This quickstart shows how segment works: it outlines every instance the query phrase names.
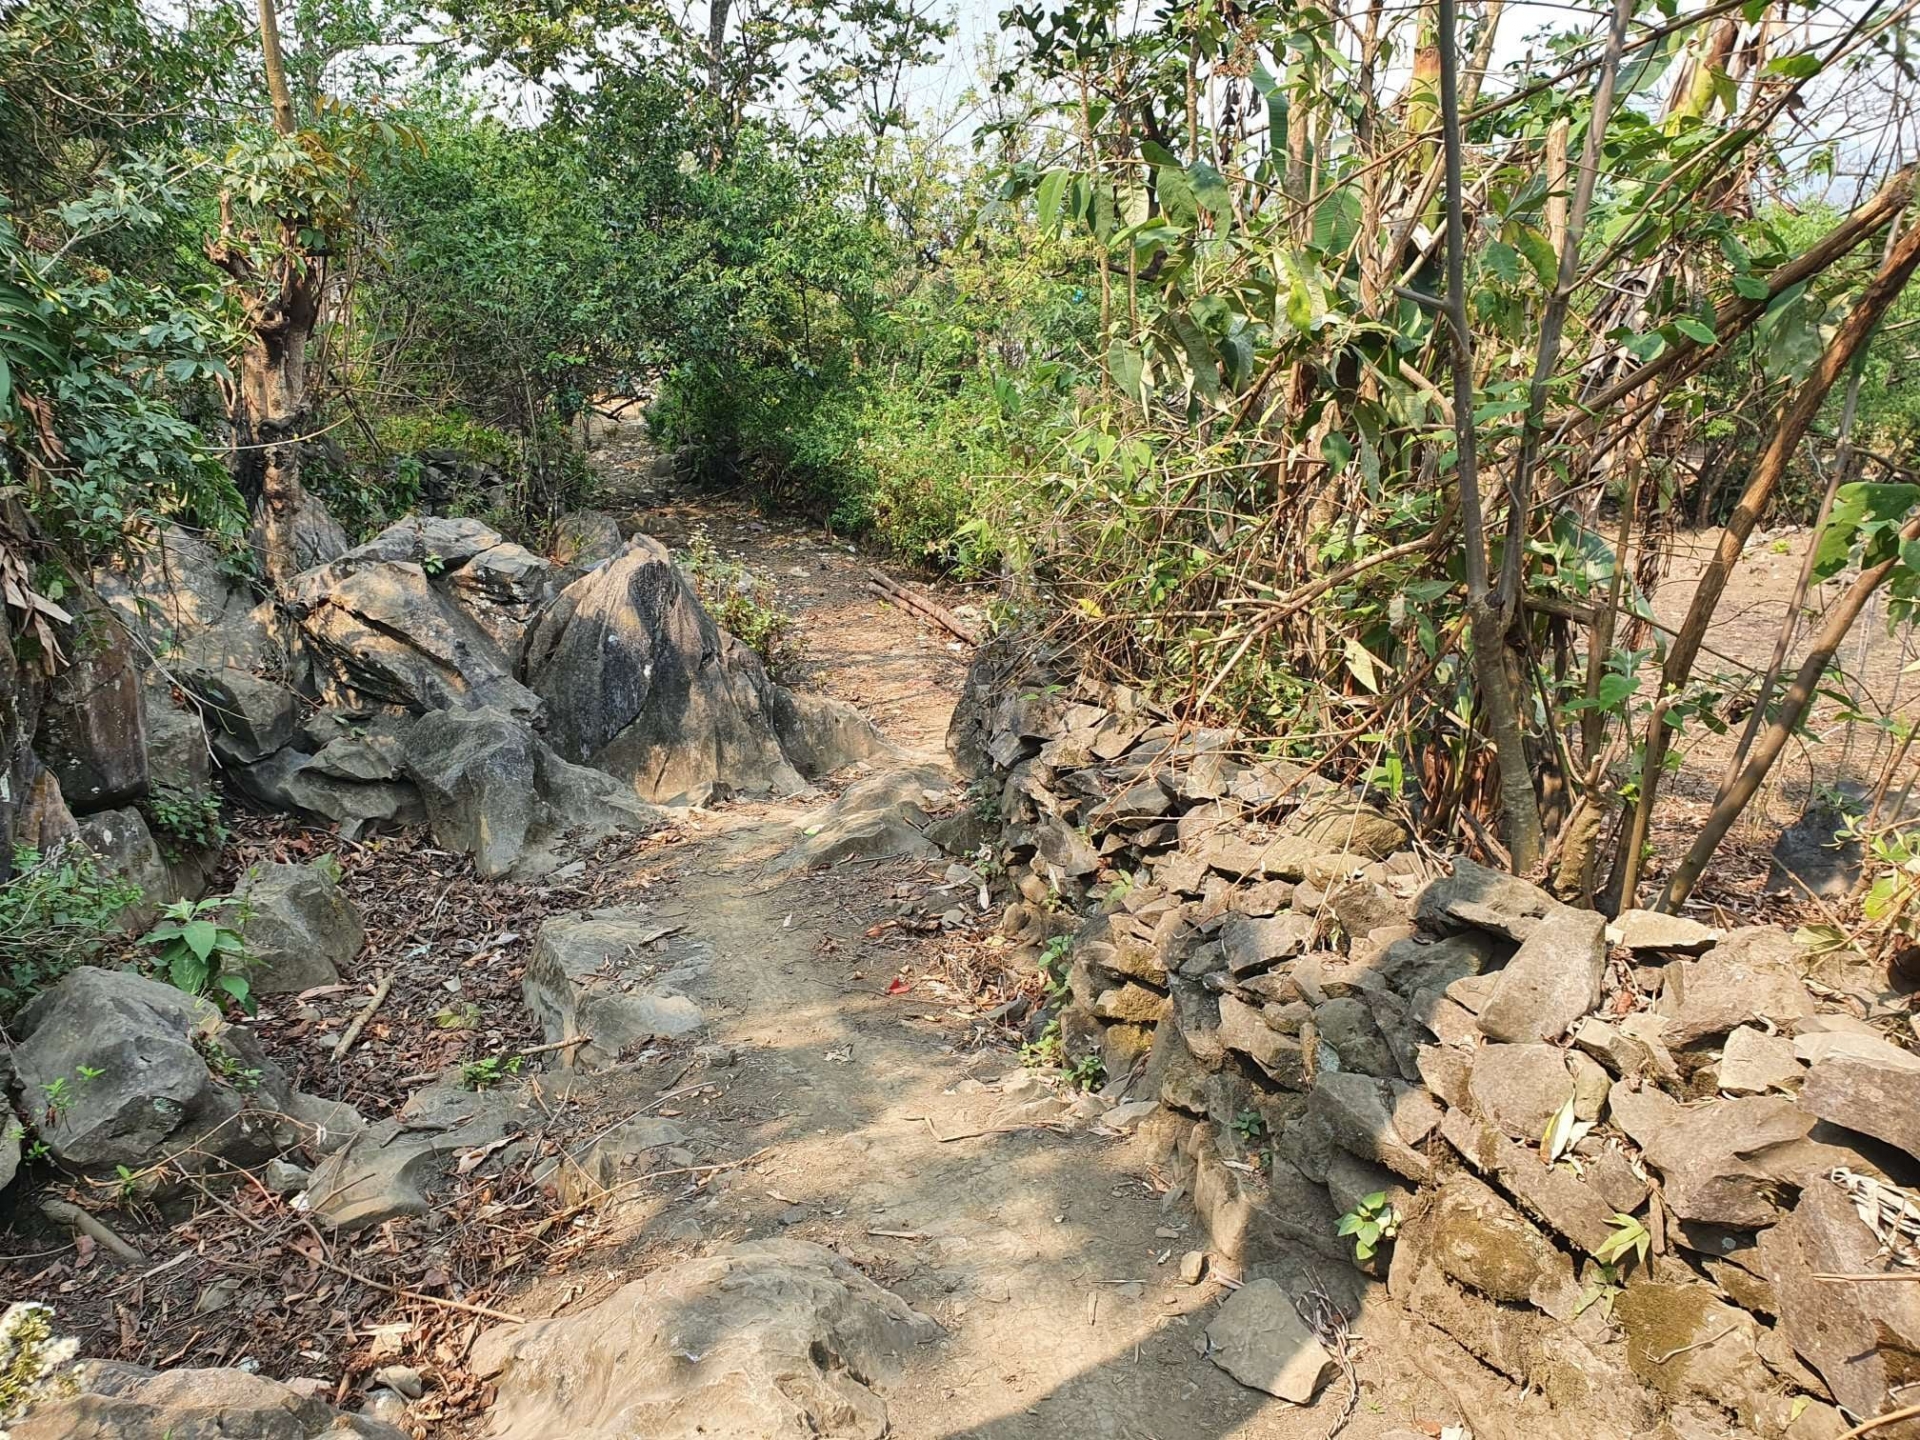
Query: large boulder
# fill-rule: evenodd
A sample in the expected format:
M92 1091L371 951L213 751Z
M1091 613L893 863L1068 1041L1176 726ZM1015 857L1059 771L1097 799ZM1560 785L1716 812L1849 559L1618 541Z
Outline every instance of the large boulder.
M621 555L575 581L555 597L529 626L521 659L524 677L549 710L551 743L569 760L594 766L629 781L645 800L668 800L713 783L746 792L794 793L804 787L803 777L782 749L776 723L775 689L754 652L713 623L662 544L646 536L635 536Z
M283 602L298 621L302 640L318 667L317 683L325 700L336 705L395 705L417 713L444 709L493 707L529 719L539 712L539 699L514 679L507 650L436 581L452 558L433 551L421 560L383 558L406 538L386 544L381 537L331 563L293 577L283 587ZM407 544L421 544L417 534Z
M209 667L182 665L177 672L184 688L199 702L212 737L213 749L223 766L245 766L282 750L295 736L301 710L299 699L287 688L236 666Z
M724 1435L806 1440L822 1435L877 1440L889 1432L882 1390L899 1379L912 1350L937 1338L940 1327L867 1279L837 1255L809 1242L779 1240L739 1244L714 1256L664 1266L578 1314L490 1331L474 1347L474 1368L497 1386L489 1433L496 1440L618 1440L643 1435L652 1440L683 1440Z
M41 754L57 778L68 807L77 815L124 805L145 795L149 782L147 742L138 665L132 640L111 609L82 586L69 601L75 619L62 628L66 659L53 676L42 719L39 740Z
M405 1432L363 1416L347 1414L284 1383L236 1368L187 1368L159 1372L123 1362L86 1361L73 1368L71 1387L60 1387L10 1426L13 1440L204 1440L405 1440Z
M19 846L45 851L71 831L72 821L54 781L32 749L47 691L47 678L41 666L16 654L14 634L4 607L0 607L0 841L0 877L11 873L14 847ZM66 823L55 824L51 836L41 834L48 817L45 807L34 804L35 781L43 779Z
M38 1132L58 1164L80 1173L113 1175L119 1166L138 1171L166 1163L192 1169L218 1162L257 1163L279 1152L287 1138L282 1117L293 1100L286 1080L246 1029L225 1023L214 1004L137 975L85 967L73 971L23 1009L13 1024L13 1063L23 1092L48 1100Z
M95 575L95 587L146 652L166 660L215 669L230 666L249 671L265 663L273 649L263 610L233 567L209 542L177 526L167 525L144 536L139 547Z
M149 670L142 675L142 700L151 791L157 794L200 796L209 793L212 779L212 754L206 725L197 706L181 698L170 679L158 670Z
M425 716L407 732L402 750L407 774L417 786L437 841L472 856L481 876L533 875L558 865L561 840L590 845L618 829L646 830L657 817L624 786L606 774L564 761L520 720L494 710L445 710Z
M356 908L341 890L329 861L308 864L265 863L251 867L236 890L238 925L252 960L244 974L256 994L293 993L338 981L339 968L359 953L365 932Z

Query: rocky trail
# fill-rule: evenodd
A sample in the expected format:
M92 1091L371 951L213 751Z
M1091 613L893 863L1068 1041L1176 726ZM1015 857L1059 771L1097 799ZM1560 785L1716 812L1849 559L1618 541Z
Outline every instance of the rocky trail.
M1698 1440L1731 1434L1833 1440L1909 1392L1920 1327L1914 1287L1831 1280L1920 1269L1920 1078L1910 993L1858 955L1804 952L1784 930L1629 911L1609 922L1518 879L1416 853L1395 807L1171 717L1017 632L974 649L877 595L864 557L826 535L685 492L631 430L614 429L597 452L605 510L571 515L545 558L469 520L407 520L248 601L180 534L160 548L176 568L100 578L154 648L91 661L99 705L13 738L14 826L70 835L155 894L207 894L248 947L249 1015L168 985L135 942L50 984L6 1023L0 1073L18 1123L0 1138L0 1296L1 1408L14 1437L448 1437L1250 1440ZM806 648L778 676L714 622L673 550L791 613ZM133 796L193 764L226 787L235 821L224 848L159 847Z

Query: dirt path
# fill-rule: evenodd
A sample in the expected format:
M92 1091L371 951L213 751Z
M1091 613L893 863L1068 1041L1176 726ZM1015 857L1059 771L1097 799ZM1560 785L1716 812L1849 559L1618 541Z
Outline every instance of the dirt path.
M685 1129L700 1166L721 1166L674 1190L632 1197L608 1218L606 1240L511 1301L518 1314L576 1310L659 1264L738 1240L786 1235L827 1244L942 1325L946 1337L908 1360L906 1382L886 1398L896 1436L1188 1440L1232 1436L1319 1440L1342 1410L1346 1386L1336 1381L1313 1409L1294 1408L1242 1387L1195 1352L1194 1342L1227 1287L1180 1283L1180 1255L1201 1248L1186 1198L1168 1191L1142 1140L1106 1134L1083 1118L1101 1107L1024 1070L1010 1042L988 1039L979 1014L998 993L974 990L994 950L990 916L934 934L890 924L903 905L938 913L959 901L939 887L943 866L898 860L781 877L767 866L794 838L805 804L733 805L699 822L687 842L649 858L659 867L649 900L701 962L691 993L708 1016L706 1061L668 1055L598 1097L611 1112L651 1103ZM787 597L802 616L828 690L864 702L894 740L917 758L936 756L966 657L858 589L859 562L819 537L711 508L659 498L629 517L657 532L697 522L765 571L808 567ZM1410 1366L1391 1312L1363 1297L1357 1272L1305 1258L1276 1272L1295 1294L1320 1281L1353 1315L1359 1398L1342 1435L1369 1440L1408 1428L1429 1435L1458 1417L1445 1395Z

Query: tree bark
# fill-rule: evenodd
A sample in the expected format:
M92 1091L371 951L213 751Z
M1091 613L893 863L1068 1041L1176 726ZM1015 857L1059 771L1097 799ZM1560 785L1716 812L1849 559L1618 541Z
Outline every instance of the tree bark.
M1451 340L1454 426L1465 544L1465 563L1474 673L1496 754L1504 839L1515 874L1529 873L1540 863L1544 847L1542 825L1506 659L1502 621L1489 585L1485 524L1478 481L1474 412L1475 388L1473 349L1466 304L1462 143L1456 43L1456 0L1438 0L1438 54L1445 180L1447 287L1445 315Z

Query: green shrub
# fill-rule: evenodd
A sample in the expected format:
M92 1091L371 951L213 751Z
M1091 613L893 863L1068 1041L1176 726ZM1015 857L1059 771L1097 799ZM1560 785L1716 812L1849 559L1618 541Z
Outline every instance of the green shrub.
M240 969L252 960L240 932L214 918L220 910L235 903L236 897L224 896L197 901L181 900L164 907L161 923L140 939L142 944L154 948L154 974L184 992L197 996L217 992L233 998L250 1014L255 1008L250 983Z
M14 849L13 875L0 886L0 1018L5 1018L77 966L98 958L106 946L120 935L120 912L142 900L144 894L136 884L102 875L96 856L83 845L72 841L45 856L27 846Z
M221 802L218 794L210 791L196 792L157 783L140 808L163 851L169 860L179 860L182 847L218 847L224 843L228 833L221 820Z
M804 646L796 628L796 617L776 605L773 581L743 565L720 556L704 526L696 527L680 562L712 619L760 655L770 677L779 681L791 676L802 657Z

